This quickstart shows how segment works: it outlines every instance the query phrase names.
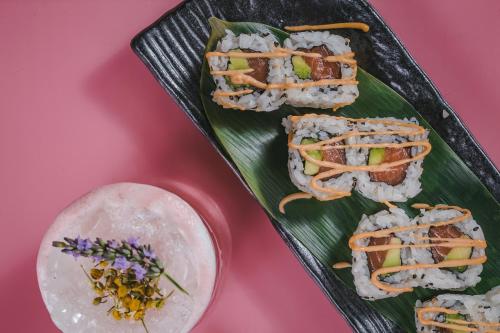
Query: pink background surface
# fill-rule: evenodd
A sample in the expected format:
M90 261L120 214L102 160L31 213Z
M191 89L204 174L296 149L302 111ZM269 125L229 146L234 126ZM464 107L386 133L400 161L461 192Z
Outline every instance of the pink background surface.
M274 231L263 212L208 143L163 90L129 48L129 39L179 1L139 0L75 1L2 0L0 4L0 33L2 44L0 51L0 185L1 189L0 220L2 231L0 258L1 330L13 332L55 332L38 290L35 271L35 260L40 240L58 211L84 193L97 186L120 181L157 182L162 179L173 180L194 185L214 199L229 220L233 243L231 268L218 300L196 332L350 332L349 327L321 293ZM398 1L377 0L372 2L465 122L494 161L500 162L498 134L500 96L498 89L500 46L498 42L500 2L495 0L485 1L426 0ZM175 158L179 153L184 157L182 161Z

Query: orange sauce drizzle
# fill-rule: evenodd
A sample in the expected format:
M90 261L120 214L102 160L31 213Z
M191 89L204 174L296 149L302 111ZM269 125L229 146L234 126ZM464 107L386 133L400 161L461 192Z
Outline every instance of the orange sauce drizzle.
M435 246L451 248L460 247L469 247L486 248L486 242L481 240L477 240L456 238L427 238L427 240L432 240L436 242L434 243L403 244L399 245L395 244L369 246L365 247L361 246L355 246L357 252L358 251L370 252L385 251L392 249L400 248L422 248L435 247Z
M227 91L217 90L214 92L214 96L236 96L248 94L252 93L254 91L251 89L243 89L245 90L231 91Z
M427 229L433 226L439 226L455 224L463 221L472 216L470 210L456 206L438 205L433 207L425 204L414 204L412 208L422 208L431 210L436 209L455 209L463 214L451 219L430 224L424 224L396 227L369 232L365 232L353 235L349 240L349 247L354 251L372 252L379 251L386 251L391 249L412 248L423 248L439 246L452 248L457 247L466 247L487 248L487 243L483 240L479 240L460 238L442 238L420 237L424 240L434 240L434 243L400 244L393 244L369 246L359 246L356 242L361 239L373 237L378 238L387 236L393 233L422 229ZM411 292L413 287L394 287L379 280L377 276L385 274L415 269L440 268L475 265L483 264L487 259L486 255L475 258L459 260L447 260L439 263L427 264L419 264L381 268L374 271L371 276L371 282L380 289L389 292Z
M295 50L284 48L275 48L275 51L280 52L286 53L286 55L298 55L304 57L318 58L322 57L322 55L318 53L309 53Z
M335 269L343 269L348 268L352 266L351 263L347 262L340 262L333 265L334 270Z
M348 102L346 103L338 103L334 104L333 108L332 109L333 113L334 112L343 107L349 105L353 103Z
M369 27L367 24L359 22L346 22L344 23L337 23L317 25L313 25L291 26L287 26L283 29L290 31L299 31L316 30L320 30L343 29L356 29L361 30L364 32L369 32Z
M421 203L416 203L411 206L411 207L417 209L430 209L433 207L427 204Z
M351 77L343 79L324 79L316 81L300 82L296 82L274 83L268 84L268 89L281 89L298 88L302 88L318 86L339 85L354 85L359 83Z
M456 310L443 307L423 307L416 310L418 319L422 325L426 325L445 328L452 330L457 330L467 332L478 332L480 327L500 327L500 323L490 322L472 321L468 321L457 319L451 319L447 320L452 323L451 324L439 322L431 319L426 319L425 314L430 313L435 313L456 314L460 313ZM488 330L485 332L500 332L497 330ZM469 325L475 326L477 327L469 327Z
M211 71L210 74L213 75L229 75L227 76L233 75L244 74L249 73L254 71L254 69L250 69L232 70L219 70Z
M239 52L233 51L223 52L215 51L213 52L207 52L205 55L206 58L215 57L226 57L249 58L280 58L288 56L288 53L278 51L268 52Z
M373 272L371 276L371 281L373 285L382 290L389 292L401 293L414 291L412 287L395 287L385 283L381 282L378 278L379 274L380 275L415 269L438 268L445 268L463 266L475 265L479 265L486 262L487 258L484 256L472 259L458 260L451 260L443 261L439 263L429 264L420 264L401 266L397 266L391 267L381 268Z
M389 168L421 159L430 153L432 147L428 140L398 143L356 144L340 145L332 146L332 144L354 136L389 135L414 136L425 134L425 128L416 124L394 120L380 119L336 117L338 119L354 122L379 123L386 125L395 125L409 130L393 130L369 132L350 131L341 136L335 137L312 144L295 144L291 143L293 136L291 131L288 136L288 146L293 149L298 149L302 158L314 164L330 168L331 169L318 174L312 178L309 184L314 190L323 193L328 194L327 198L316 197L317 200L326 201L338 199L352 195L350 191L342 191L331 188L325 188L319 185L318 181L322 179L346 172L359 171L383 171ZM419 146L423 147L423 151L410 158L388 163L384 163L377 165L371 165L351 166L325 161L320 161L310 157L307 151L312 150L319 150L340 149L352 147L411 147L414 146ZM293 124L297 122L301 119L310 118L332 117L327 115L308 114L301 116L292 116L289 118ZM280 208L295 199L290 200L287 195L280 203ZM279 211L284 213L284 209ZM282 202L286 199L285 203Z
M219 71L212 71L211 74L216 75L225 75L231 77L231 81L235 84L246 84L254 86L261 89L277 89L300 88L311 87L315 86L338 85L343 85L358 84L358 80L354 80L352 76L348 78L342 79L325 79L316 81L300 82L293 82L273 83L267 84L263 82L257 80L250 76L245 74L252 71L254 71L250 69L245 70Z
M344 63L349 64L353 71L352 76L340 79L327 79L315 81L301 82L287 82L271 83L267 84L257 80L247 74L255 70L252 69L236 70L216 70L209 72L213 75L221 75L230 76L233 83L238 84L245 84L254 86L260 89L279 89L302 88L333 85L333 86L344 85L357 85L358 81L356 80L357 70L357 61L351 58L355 57L353 52L347 53L325 57L325 61ZM207 59L211 57L226 57L249 58L274 58L287 57L290 55L299 55L303 57L310 57L317 58L323 56L318 53L310 53L283 48L276 48L271 52L237 52L233 51L223 52L208 52L204 55ZM226 109L230 107L238 104L218 99L216 101L221 103ZM334 111L342 107L352 103L338 103L333 106ZM240 105L237 109L243 109Z
M284 208L287 203L295 200L302 199L308 199L312 198L312 195L308 193L300 192L298 193L290 194L282 199L279 204L279 211L283 214L285 213L285 209Z
M352 58L356 55L355 54L354 52L347 52L345 53L333 56L329 56L325 58L327 60L332 57L339 57L348 58Z
M238 96L241 95L249 94L253 92L253 90L249 89L243 89L245 90L232 91L228 91L216 90L213 95L214 99L218 103L224 107L222 108L235 108L243 111L244 107L241 106L224 97Z
M386 200L382 202L389 208L397 208L397 206Z
M324 59L329 62L337 62L350 64L354 65L358 63L357 62L355 59L352 59L354 55L353 51L348 53L338 55L330 56L325 57Z
M214 95L214 98L217 103L221 105L224 109L229 109L227 108L234 109L240 109L238 110L243 111L246 109L240 105L236 103L234 103L227 99L223 98L223 96L218 96Z
M369 119L363 118L359 119L340 117L336 118L354 122L381 123L387 125L394 125L410 129L408 130L392 130L368 132L351 131L339 136L335 137L312 144L297 144L291 143L292 136L289 135L289 147L298 150L302 158L316 165L331 168L312 177L309 185L315 190L319 192L329 194L332 198L336 199L344 197L351 193L330 188L325 188L319 185L318 181L346 172L359 171L383 171L399 165L422 159L431 152L431 145L428 140L398 143L346 144L332 146L331 144L342 141L348 138L358 136L389 135L412 136L421 135L425 133L425 128L416 124L393 120L387 120ZM368 148L379 147L412 147L415 146L420 146L424 149L413 157L397 161L375 165L368 165L352 166L340 164L332 162L316 160L310 156L307 152L311 150L321 150L340 149L356 147L364 147ZM295 116L289 117L293 123L305 118L330 117L322 115L309 114L302 116Z
M267 84L257 80L254 78L250 76L240 72L236 73L234 73L226 75L231 78L231 82L235 84L251 85L261 89L267 89L268 85Z

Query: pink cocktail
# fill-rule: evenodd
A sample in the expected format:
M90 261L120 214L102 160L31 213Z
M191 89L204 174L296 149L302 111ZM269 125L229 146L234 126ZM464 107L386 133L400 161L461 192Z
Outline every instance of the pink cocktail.
M70 255L64 254L52 246L52 241L61 240L65 237L100 238L110 240L125 240L136 236L142 244L150 244L158 258L164 263L166 271L184 288L188 291L189 295L182 293L167 279L161 279L159 286L166 293L175 290L162 309L152 309L147 311L144 320L150 332L188 332L199 320L212 300L218 276L219 253L211 234L197 212L188 204L176 195L159 188L147 185L128 183L120 183L99 188L79 199L61 212L45 235L40 248L37 264L39 286L45 303L54 323L64 332L78 333L85 332L145 332L141 322L128 319L116 320L107 313L109 304L92 305L92 301L96 295L80 266L89 271L96 264L87 258L74 258Z

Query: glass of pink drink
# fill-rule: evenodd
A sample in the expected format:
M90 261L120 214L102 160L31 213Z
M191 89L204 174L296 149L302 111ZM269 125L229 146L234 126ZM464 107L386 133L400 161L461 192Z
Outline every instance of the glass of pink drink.
M144 320L150 333L159 332L188 332L196 325L212 301L221 269L221 250L217 240L197 212L186 202L176 195L154 186L129 183L119 183L99 188L82 197L61 212L45 235L38 254L37 269L39 285L43 299L55 325L64 332L78 333L89 332L146 332L140 321L128 320L116 320L106 312L111 304L92 305L92 301L96 296L80 265L88 271L96 264L87 258L74 258L61 252L52 246L52 241L61 240L65 237L100 238L107 240L126 240L132 237L138 237L140 244L150 244L156 255L164 263L166 272L176 280L190 295L183 294L167 279L160 279L159 287L167 293L175 290L162 309L153 309L147 310Z

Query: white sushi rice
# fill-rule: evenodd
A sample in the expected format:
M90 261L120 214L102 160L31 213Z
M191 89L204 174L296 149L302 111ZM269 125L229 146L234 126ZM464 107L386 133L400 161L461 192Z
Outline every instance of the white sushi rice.
M370 279L371 275L369 271L368 261L366 252L360 251L352 251L352 273L354 278L354 282L358 295L365 299L372 300L396 296L400 293L387 292L379 289L373 285ZM370 216L363 215L363 216L354 234L374 231L384 229L411 225L411 221L402 209L396 208L392 208L388 211L382 211ZM392 274L384 279L384 283L388 283L392 286L399 287L417 286L419 282L412 280L412 271L403 271ZM412 257L411 252L407 247L401 250L401 260L403 265L410 265L415 264L415 259ZM402 240L402 244L408 244L416 242L412 234L407 232L401 232L394 235ZM357 245L362 246L367 246L369 242L368 237L357 241Z
M418 270L416 272L421 286L430 289L451 289L460 290L475 285L481 281L480 275L483 269L482 265L471 265L462 273L438 268ZM455 217L462 216L462 213L454 209L438 209L426 211L422 210L420 215L414 219L414 224L434 224L438 222L447 221ZM475 220L471 217L461 222L453 224L457 228L472 239L479 240L484 240L484 235L481 229ZM419 263L435 263L430 248L423 248L419 249L415 249L413 254ZM475 247L470 258L476 258L485 255L485 250ZM420 237L428 237L428 229L422 229L418 232Z
M420 177L423 171L422 160L418 160L409 163L404 181L400 184L395 186L390 185L383 182L374 182L370 180L369 172L358 172L356 175L357 181L356 186L356 190L366 197L375 201L381 202L385 201L404 202L420 193L422 189L420 181ZM404 137L399 135L382 135L358 137L358 143L398 143L410 141L419 141L427 138L428 132L423 135L419 136ZM360 131L404 130L409 130L400 126L379 124L365 122L357 124ZM367 162L370 148L361 148L359 152L364 156ZM422 147L411 147L411 157L422 151ZM403 122L419 124L415 118L408 120L404 118ZM397 120L393 118L383 118L390 120Z
M303 138L312 138L322 140L326 140L332 137L338 136L352 130L352 126L347 121L332 117L306 118L301 119L294 124L287 118L283 118L283 123L286 133L293 132L293 137L291 142L295 144L300 144ZM312 189L310 183L313 177L304 173L304 162L298 150L289 148L289 152L288 167L291 180L301 191L310 193L319 198L325 198L329 194ZM325 181L317 181L321 187L342 191L350 192L354 184L353 173L342 173L339 177L330 179ZM360 161L354 149L345 148L346 161L348 165L357 165ZM353 143L354 138L347 138L346 143Z
M279 46L278 42L272 34L241 34L237 36L230 30L226 30L226 36L219 41L215 51L224 52L228 52L235 49L248 49L259 52L271 52L275 47ZM285 101L284 92L282 89L268 89L264 91L254 88L254 92L250 94L239 96L224 97L224 99L241 107L246 110L265 111L270 111L278 109ZM284 66L284 58L270 58L267 83L280 83L285 81ZM227 70L230 57L222 56L208 58L209 66L211 70ZM226 82L225 76L220 75L214 75L213 78L218 89L226 92L235 90ZM218 100L214 98L213 101L220 104Z
M414 269L396 273L383 280L393 286L413 287L417 286L430 289L445 289L462 290L468 287L472 287L481 281L479 275L482 270L482 265L471 265L462 273L439 268L425 269ZM385 210L370 216L363 216L354 234L408 225L431 224L449 220L455 217L463 214L455 209L439 209L427 211L422 211L420 216L410 220L403 210L398 208L392 208L388 211ZM396 296L398 293L390 293L379 289L371 283L366 253L362 251L352 251L352 272L357 293L365 299L372 300ZM429 264L435 264L430 248L403 248L401 252L402 265ZM484 240L484 236L480 227L471 217L461 222L453 224L472 239ZM404 244L413 244L423 242L418 238L427 236L427 228L395 233L396 237L400 238ZM475 258L486 255L484 249L474 248L471 257ZM358 240L358 245L364 246L368 245L369 239Z
M442 307L455 310L464 315L467 321L473 321L497 323L500 322L500 287L497 286L484 295L476 295L472 296L468 295L448 294L439 295L431 300L423 302L419 300L416 303L416 310L424 307ZM439 333L440 331L437 327L422 325L418 319L416 311L415 312L415 320L417 332L428 333ZM424 316L426 319L440 322L445 322L445 318L443 314L438 314L430 313ZM478 332L484 332L492 328L480 327Z
M286 90L287 99L285 103L299 107L326 108L331 108L338 104L352 104L359 94L357 85L340 85L332 86L318 86L302 88L292 88ZM309 49L316 46L324 45L336 55L351 52L348 39L331 33L327 31L316 31L314 32L304 32L291 34L289 38L284 41L284 47L290 49L295 50L300 48ZM301 80L294 72L291 57L288 57L285 62L286 81L290 83L305 82L313 81L309 79ZM353 69L346 64L341 64L341 70L342 78L347 78L353 76Z
M417 195L421 190L420 177L423 171L423 160L417 160L409 164L404 181L400 185L392 186L382 182L371 182L368 172L357 171L344 173L339 177L320 183L321 186L336 189L340 191L352 191L352 187L356 184L355 189L368 198L378 202L389 201L403 202ZM331 137L341 135L354 130L362 132L388 130L401 130L401 126L358 122L354 123L332 116L322 116L318 117L304 117L294 124L287 118L283 118L283 125L287 134L292 132L292 142L299 145L303 138L316 138L320 140L325 140ZM328 194L312 189L310 183L312 176L304 174L304 161L298 150L289 148L289 154L288 167L291 180L301 191L312 194L318 198L326 198ZM377 143L415 141L427 139L427 131L424 135L418 136L403 137L398 135L351 137L345 140L346 144L365 143ZM345 149L347 165L359 166L367 164L369 152L368 148L353 148ZM411 155L413 156L422 151L422 147L411 147ZM415 119L403 119L398 122L417 123ZM396 120L395 118L373 118L375 119Z

